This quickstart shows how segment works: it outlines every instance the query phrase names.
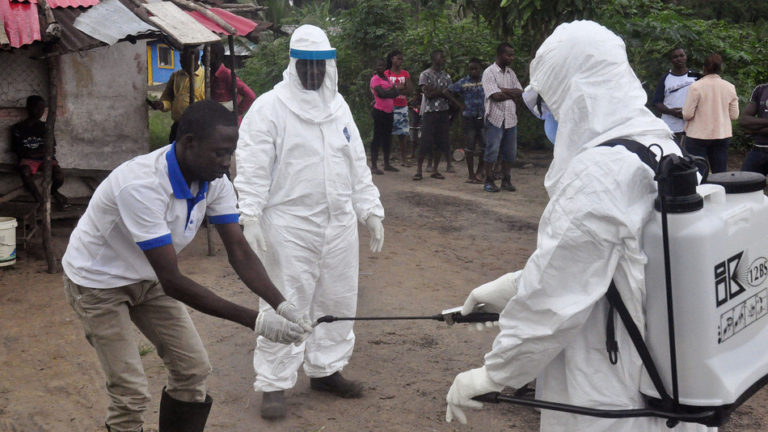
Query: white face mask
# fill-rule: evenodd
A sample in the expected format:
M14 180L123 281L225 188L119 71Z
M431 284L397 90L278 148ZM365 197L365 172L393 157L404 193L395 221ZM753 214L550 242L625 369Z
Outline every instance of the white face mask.
M557 133L558 123L551 112L548 110L544 116L544 128L545 134L549 141L554 145Z
M529 86L525 90L522 97L526 106L536 118L544 121L544 128L545 134L549 141L553 144L555 143L558 123L546 104L537 92Z

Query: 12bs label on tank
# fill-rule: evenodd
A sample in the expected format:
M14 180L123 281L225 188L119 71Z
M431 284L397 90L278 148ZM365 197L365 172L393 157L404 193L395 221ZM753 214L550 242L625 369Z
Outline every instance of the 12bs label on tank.
M718 327L718 343L722 343L768 314L768 288L763 286L768 278L768 259L761 257L750 261L748 254L742 251L714 265L715 293L716 308L719 310L722 306L725 310L720 315L720 321Z

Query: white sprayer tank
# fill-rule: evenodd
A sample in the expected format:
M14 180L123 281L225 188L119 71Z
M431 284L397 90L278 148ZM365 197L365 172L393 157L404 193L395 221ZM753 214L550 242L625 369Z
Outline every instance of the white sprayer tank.
M754 384L768 374L768 222L768 197L764 196L765 177L757 173L731 172L709 176L708 183L697 187L696 192L704 198L703 209L668 214L668 225L679 397L680 403L685 405L714 407L732 404ZM648 259L646 270L646 342L658 368L668 393L672 395L672 387L661 217L661 213L656 210L643 232L643 246ZM646 375L641 386L642 393L655 398L659 395Z

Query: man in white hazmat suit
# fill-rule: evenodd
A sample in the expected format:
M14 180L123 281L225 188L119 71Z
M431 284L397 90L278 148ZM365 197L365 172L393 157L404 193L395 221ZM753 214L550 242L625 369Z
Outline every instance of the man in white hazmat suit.
M255 101L242 123L236 156L238 175L234 182L239 195L241 218L246 238L262 260L269 275L281 292L302 312L309 312L312 322L324 315L354 316L356 311L359 260L357 221L364 223L371 232L371 250L378 253L383 245L384 233L381 221L385 217L378 190L372 182L362 141L348 105L337 91L336 53L322 29L304 24L293 32L290 42L290 63L283 75L283 81ZM275 344L263 338L258 339L254 356L255 390L263 393L261 416L268 419L285 417L284 391L295 386L299 366L303 365L312 389L329 392L342 397L361 397L363 385L343 378L339 373L351 357L355 340L351 320L317 326L307 341L299 346Z
M648 145L658 143L666 154L680 153L667 126L645 108L646 95L629 64L622 39L595 22L581 21L560 25L541 46L530 66L530 87L540 95L558 121L553 160L544 180L550 200L540 220L537 248L522 270L510 273L473 290L465 302L463 313L470 313L479 302L489 311L500 311L500 331L482 367L458 374L448 393L446 419L467 422L463 407L482 408L482 404L470 398L507 387L518 388L536 378L537 399L603 409L628 409L644 407L639 389L643 365L623 324L615 325L619 363L611 365L606 348L606 326L608 303L605 296L612 279L638 327L644 330L644 266L647 259L640 246L642 228L652 213L657 190L653 171L625 147L596 147L611 139L626 138ZM540 431L666 431L665 420L657 418L604 419L542 409ZM704 431L708 428L695 424L679 424L675 431Z

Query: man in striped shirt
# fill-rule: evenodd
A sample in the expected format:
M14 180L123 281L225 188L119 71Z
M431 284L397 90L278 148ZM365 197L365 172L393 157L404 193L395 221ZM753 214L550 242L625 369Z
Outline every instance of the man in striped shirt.
M516 101L521 101L522 87L514 71L509 67L514 57L514 48L506 41L497 46L496 61L483 72L482 81L485 98L486 144L484 157L486 178L484 188L488 192L500 192L494 181L492 171L500 150L502 155L502 163L503 177L501 189L514 191L515 187L511 184L510 167L516 156L517 142L517 130Z

